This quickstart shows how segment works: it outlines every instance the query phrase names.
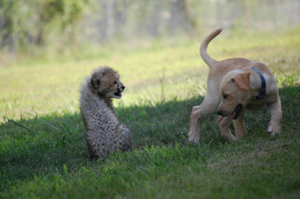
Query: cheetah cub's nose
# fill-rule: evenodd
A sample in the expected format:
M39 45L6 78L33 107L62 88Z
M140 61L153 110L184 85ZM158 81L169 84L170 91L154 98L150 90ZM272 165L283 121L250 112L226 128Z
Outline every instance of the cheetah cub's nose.
M124 84L121 88L124 90L125 88Z

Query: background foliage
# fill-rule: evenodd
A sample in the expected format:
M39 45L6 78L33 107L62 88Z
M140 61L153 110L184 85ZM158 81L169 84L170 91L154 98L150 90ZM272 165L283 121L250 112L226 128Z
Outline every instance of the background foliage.
M184 36L189 38L203 36L204 31L222 27L226 28L248 30L252 29L265 31L272 30L278 30L299 25L300 21L300 2L296 0L267 0L263 1L225 0L203 1L193 0L133 0L129 1L119 0L84 0L80 1L72 0L47 0L43 1L31 0L22 1L0 0L0 65L6 65L13 61L31 58L44 58L51 59L64 56L70 56L79 58L85 56L99 56L99 50L105 45L125 43L129 49L151 39L175 39Z

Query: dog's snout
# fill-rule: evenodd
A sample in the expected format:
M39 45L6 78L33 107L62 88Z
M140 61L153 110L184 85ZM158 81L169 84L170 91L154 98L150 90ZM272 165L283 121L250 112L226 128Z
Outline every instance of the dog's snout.
M124 84L121 88L124 90L125 88Z

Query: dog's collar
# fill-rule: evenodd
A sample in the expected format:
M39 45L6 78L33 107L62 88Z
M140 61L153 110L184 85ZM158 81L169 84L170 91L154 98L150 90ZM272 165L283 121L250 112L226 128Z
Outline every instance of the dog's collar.
M262 84L261 88L260 93L259 95L253 98L253 100L256 100L264 98L266 94L266 82L264 77L260 71L254 68L250 68L253 70L257 72L260 77Z

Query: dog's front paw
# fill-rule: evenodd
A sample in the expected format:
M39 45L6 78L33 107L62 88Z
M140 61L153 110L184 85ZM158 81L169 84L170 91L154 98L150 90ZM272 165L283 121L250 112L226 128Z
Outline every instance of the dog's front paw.
M273 136L276 134L279 134L280 132L281 126L275 123L269 122L268 127L268 131L272 137Z
M196 144L199 142L199 133L188 132L190 133L188 133L189 139L188 137L189 142Z

